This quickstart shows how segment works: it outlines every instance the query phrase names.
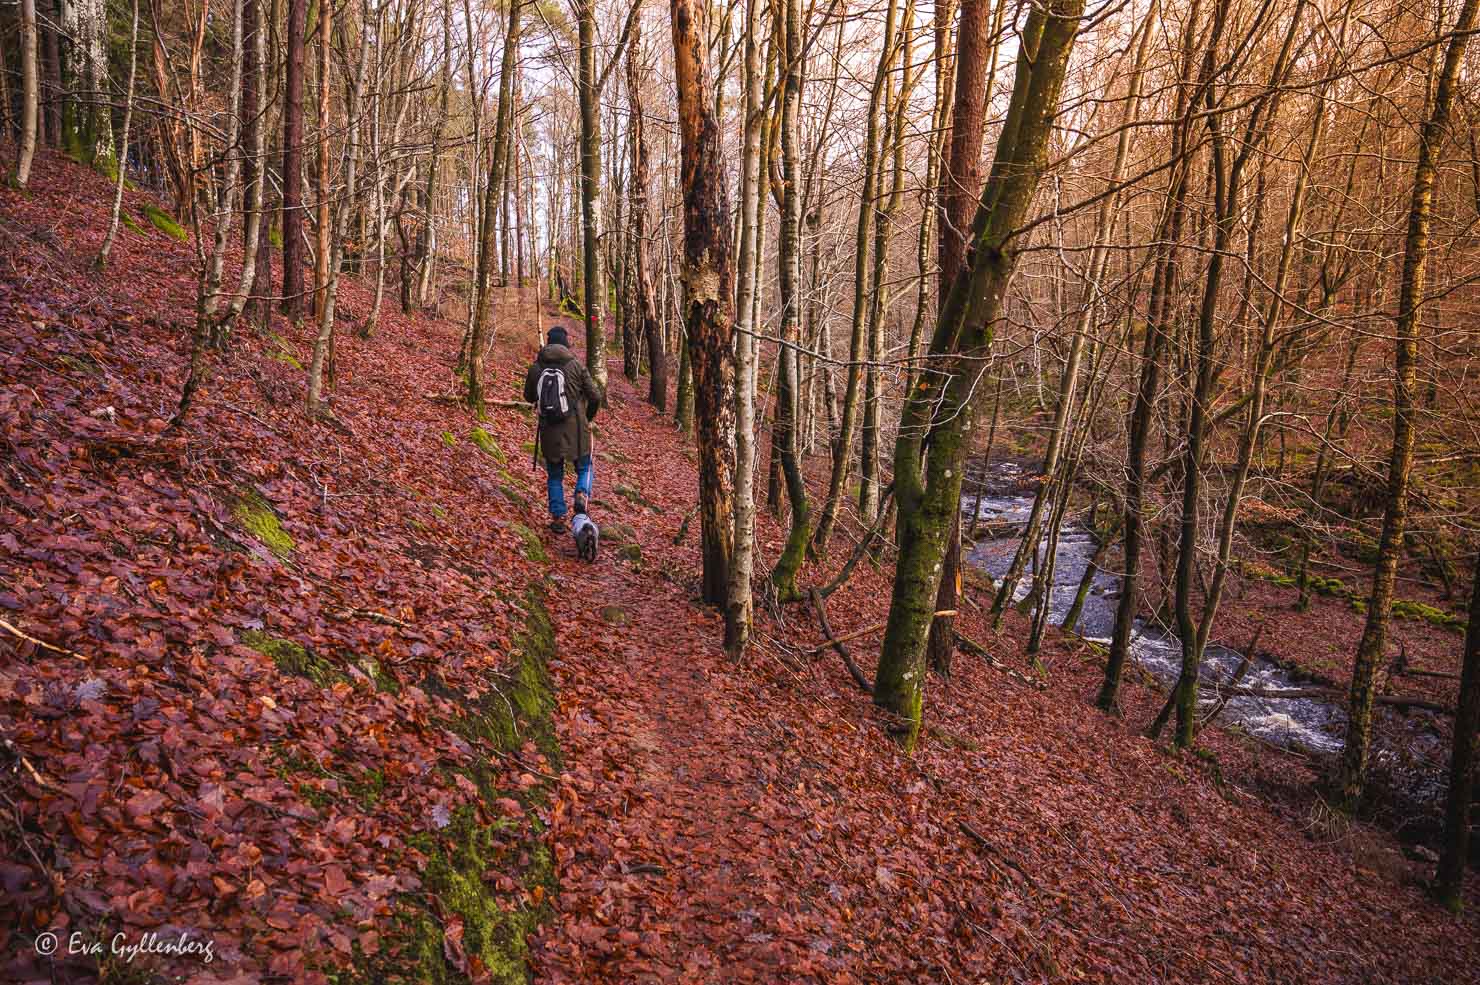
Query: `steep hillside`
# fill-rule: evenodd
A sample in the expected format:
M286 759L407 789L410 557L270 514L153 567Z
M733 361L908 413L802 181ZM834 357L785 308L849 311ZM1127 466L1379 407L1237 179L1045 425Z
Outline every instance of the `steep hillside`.
M1428 873L1384 833L1341 823L1270 791L1310 775L1295 757L1210 731L1203 756L1173 756L1136 734L1161 696L1133 683L1123 725L1091 710L1100 657L1077 640L1052 638L1037 670L1016 665L1018 619L994 641L970 591L961 628L1004 660L961 652L950 684L931 682L926 742L908 759L823 639L811 608L791 605L762 618L757 646L741 666L724 660L718 614L699 605L694 466L683 439L612 367L612 406L598 422L596 512L607 547L594 566L543 528L543 474L530 469L530 417L505 405L480 424L447 400L460 326L428 317L389 316L371 340L352 334L371 299L348 277L332 407L338 424L309 421L302 411L304 336L276 318L270 333L238 330L182 428L166 431L188 360L194 249L137 220L103 274L90 266L105 223L108 188L94 173L43 155L32 195L0 190L0 518L0 791L11 823L0 827L2 977L20 981L524 981L570 982L1463 981L1480 960L1480 922L1432 906L1419 883ZM864 563L827 604L838 634L876 626L889 602L888 562ZM140 940L150 933L210 945L211 954L67 955L68 940ZM489 375L508 398L530 354L533 326L504 318ZM761 561L775 559L783 531L764 519ZM867 673L874 636L850 644ZM59 934L59 957L35 953L47 933ZM842 551L807 580L824 581L844 560ZM147 196L130 192L126 205L140 219Z

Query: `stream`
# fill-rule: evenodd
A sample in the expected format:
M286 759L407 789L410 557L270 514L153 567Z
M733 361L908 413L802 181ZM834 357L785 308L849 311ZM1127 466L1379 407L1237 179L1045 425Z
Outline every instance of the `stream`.
M1229 700L1217 720L1224 727L1235 726L1251 736L1276 746L1323 757L1341 752L1346 720L1344 710L1331 702L1315 698L1284 699L1236 696ZM989 525L990 535L968 547L965 560L1001 582L1019 545L1034 499L1017 490L1025 476L1020 466L1007 463L992 465L980 503L980 521ZM1059 534L1049 610L1051 623L1061 626L1096 547L1095 537L1077 520L1066 518ZM1169 688L1175 683L1181 668L1181 645L1176 635L1138 618L1130 646L1133 659ZM1069 629L1086 639L1109 647L1121 581L1114 573L1097 572L1077 624ZM1269 690L1290 690L1307 688L1279 666L1256 655L1245 673L1240 686ZM1240 652L1210 643L1204 651L1200 677L1210 684L1228 683L1242 660ZM1027 597L1032 582L1031 563L1016 588L1014 601ZM977 499L974 490L963 495L963 523L969 525ZM1047 523L1038 550L1040 564L1047 554ZM1200 703L1205 714L1214 702L1208 695Z

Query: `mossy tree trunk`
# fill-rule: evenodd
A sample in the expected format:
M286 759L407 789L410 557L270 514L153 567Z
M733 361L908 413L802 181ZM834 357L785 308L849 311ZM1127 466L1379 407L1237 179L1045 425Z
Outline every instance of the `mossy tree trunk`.
M955 88L947 114L950 155L942 165L937 204L938 307L944 305L948 292L964 266L966 234L981 183L979 169L985 109L996 77L999 31L989 28L989 6L987 0L963 0L958 31ZM936 601L937 612L956 609L960 582L960 521L958 508L951 524ZM930 665L944 676L949 674L956 641L952 616L933 620L927 645ZM999 28L1006 4L999 1L994 18ZM911 366L912 382L917 367Z
M952 517L958 513L963 465L983 367L1016 258L1013 238L1026 216L1044 167L1068 60L1084 6L1083 0L1053 0L1044 6L1031 8L1022 34L1012 98L972 229L972 251L966 270L956 278L943 305L929 351L937 369L914 387L906 402L895 447L894 475L900 547L886 632L875 679L874 702L901 719L900 738L906 749L912 749L920 730L925 672L923 658Z
M799 0L782 0L783 20L776 31L782 39L782 75L780 136L783 191L779 233L778 275L781 311L781 341L777 409L781 442L780 457L792 514L787 542L770 575L780 601L800 600L797 578L811 533L810 510L799 458L798 383L801 293L799 133L798 118L802 94L802 26Z

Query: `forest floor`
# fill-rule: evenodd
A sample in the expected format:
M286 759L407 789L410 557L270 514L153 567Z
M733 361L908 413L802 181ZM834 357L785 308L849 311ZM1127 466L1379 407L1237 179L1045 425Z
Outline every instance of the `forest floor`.
M737 666L723 656L719 616L699 603L694 459L683 438L612 368L611 406L598 421L595 512L607 546L593 566L543 528L542 475L529 467L529 415L501 405L481 424L447 401L460 326L430 317L389 316L371 340L351 333L370 305L363 283L347 277L333 424L307 422L301 407L308 330L239 331L184 428L164 433L188 360L194 250L147 226L142 192L126 196L135 223L106 275L92 272L110 189L83 168L44 154L30 196L0 189L0 620L0 814L0 978L21 981L370 981L523 981L526 961L541 982L1263 981L1436 982L1468 980L1480 959L1480 886L1470 879L1466 917L1439 910L1422 889L1432 867L1406 858L1389 833L1328 815L1311 795L1269 796L1272 787L1308 788L1312 765L1229 733L1209 732L1202 754L1173 755L1138 735L1161 695L1132 680L1123 722L1092 711L1100 659L1079 640L1055 635L1042 652L1042 680L1021 665L1017 616L994 638L969 592L960 627L999 659L958 655L952 681L929 683L925 741L913 757L902 756L802 605L762 616L752 653ZM831 625L843 634L884 619L890 573L865 563L828 602ZM214 957L67 954L67 941L149 933L212 942ZM488 378L509 398L533 350L534 327L510 313L501 324ZM759 570L778 555L783 530L763 517ZM62 936L58 958L35 954L45 932ZM876 635L853 645L866 671ZM803 575L823 583L842 557Z

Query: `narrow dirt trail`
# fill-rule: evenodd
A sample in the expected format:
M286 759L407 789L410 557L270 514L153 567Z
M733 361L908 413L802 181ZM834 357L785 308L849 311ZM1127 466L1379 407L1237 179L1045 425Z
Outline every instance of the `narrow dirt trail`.
M568 542L550 545L556 561L557 678L562 698L557 721L566 768L555 809L556 857L560 872L559 915L539 948L542 981L762 981L806 975L814 956L783 933L798 926L813 888L754 848L760 842L792 839L805 818L765 792L775 783L777 737L747 707L743 686L725 671L719 617L689 600L685 586L663 578L673 554L693 552L697 523L688 531L686 547L672 544L681 516L625 498L613 490L634 488L653 502L682 502L679 487L693 490L694 468L681 455L671 426L614 370L606 431L621 441L597 439L597 475L593 515L608 528L631 524L644 554L640 563L619 559L610 534L594 567L577 561Z

